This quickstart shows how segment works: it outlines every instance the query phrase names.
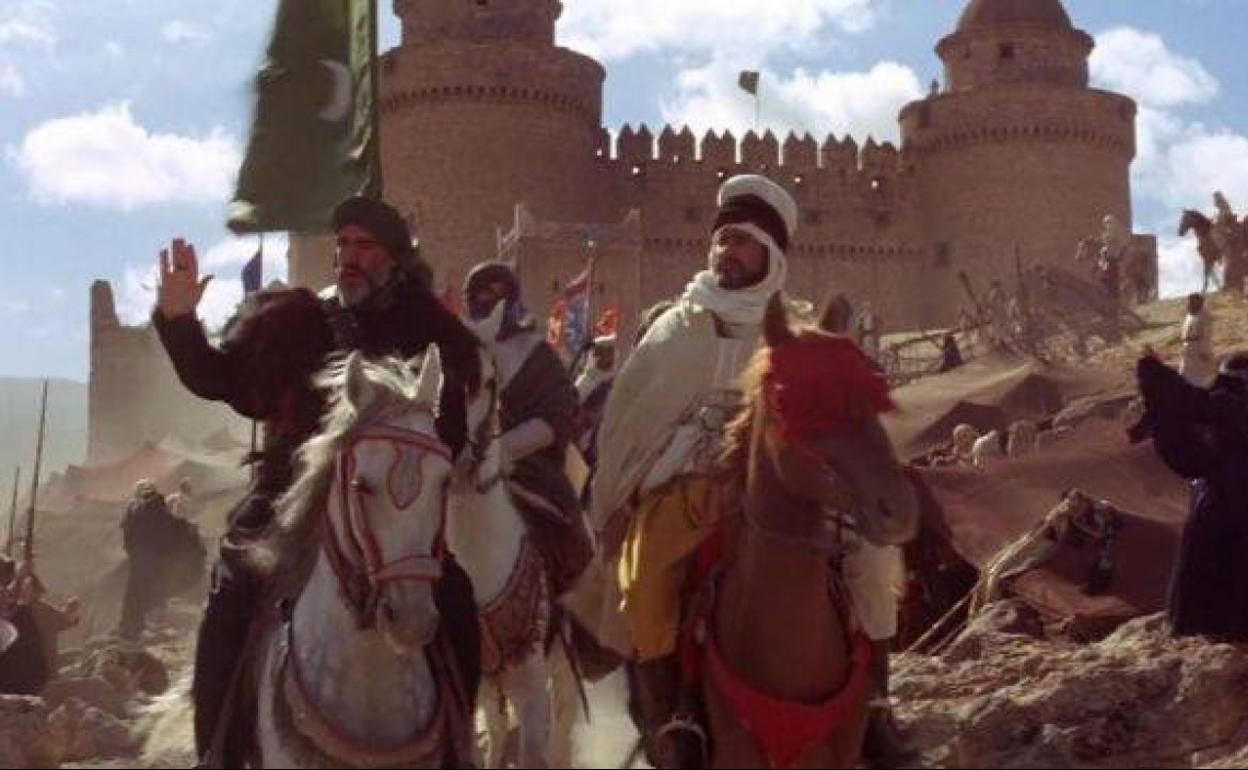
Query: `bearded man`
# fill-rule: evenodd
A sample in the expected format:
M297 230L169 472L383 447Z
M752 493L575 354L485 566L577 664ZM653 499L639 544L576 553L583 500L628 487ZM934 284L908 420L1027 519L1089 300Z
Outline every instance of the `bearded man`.
M620 535L606 535L607 561L619 556L617 587L622 597L627 642L613 639L600 627L600 640L634 655L644 731L652 764L665 767L696 766L702 750L690 714L678 712L680 681L677 647L682 592L689 558L717 527L719 486L714 478L726 426L740 408L742 397L737 381L757 350L768 300L784 289L787 272L787 250L798 223L797 205L786 190L762 176L746 175L728 179L720 188L707 269L696 275L679 302L656 319L617 377L607 404L598 439L598 465L593 485L592 520L601 532L627 532L620 549Z
M195 311L212 276L200 279L194 246L178 239L160 255L160 285L153 323L182 383L200 398L226 403L240 415L263 423L263 446L253 459L257 470L248 496L231 511L213 577L213 587L199 633L193 690L197 751L207 764L243 767L253 750L255 704L245 699L237 686L261 590L246 563L247 549L268 530L275 517L273 505L297 477L295 450L318 432L325 402L311 383L330 354L356 350L372 356L415 357L437 343L445 364L446 380L440 395L438 432L457 455L467 441L466 403L480 381L479 346L473 334L428 290L428 267L420 260L403 217L386 203L354 196L334 211L336 285L319 297L303 289L263 292L249 300L241 314L227 325L221 346L211 345ZM439 611L457 650L465 684L473 694L478 680L480 640L471 585L463 572L449 559L436 593Z

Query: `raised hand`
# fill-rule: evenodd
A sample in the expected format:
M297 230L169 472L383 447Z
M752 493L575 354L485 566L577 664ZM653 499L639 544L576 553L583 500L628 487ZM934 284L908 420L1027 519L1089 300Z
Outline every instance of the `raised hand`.
M160 251L160 271L157 304L159 311L164 318L170 319L194 314L213 275L200 279L198 262L194 246L181 239L174 239L171 248Z

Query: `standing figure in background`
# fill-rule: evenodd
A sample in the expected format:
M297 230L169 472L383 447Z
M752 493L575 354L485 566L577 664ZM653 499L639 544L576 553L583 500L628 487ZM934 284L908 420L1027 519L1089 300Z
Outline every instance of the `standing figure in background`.
M1211 312L1207 309L1205 297L1200 294L1192 294L1188 299L1188 313L1182 326L1182 359L1179 372L1192 384L1199 387L1206 387L1211 384L1217 373L1217 362L1213 344L1213 320Z
M1245 232L1243 224L1235 214L1224 194L1220 192L1214 192L1214 201L1217 212L1213 222L1213 236L1222 253L1224 268L1224 290L1236 294L1242 294L1245 290L1245 280L1248 276L1248 236Z
M1122 267L1130 247L1130 236L1114 215L1106 215L1103 219L1103 227L1101 237L1101 247L1098 257L1097 270L1102 288L1106 296L1117 306L1121 304L1121 281Z
M872 303L868 302L863 304L862 310L858 317L855 330L857 343L864 352L873 360L878 361L881 354L881 340L883 321L875 312Z
M1150 353L1138 363L1137 375L1156 452L1173 471L1192 482L1191 515L1185 527L1172 580L1168 611L1175 636L1204 636L1219 642L1248 643L1248 542L1248 433L1248 355L1240 353L1228 360L1211 388L1198 388Z
M136 485L133 499L127 509L122 525L124 544L129 566L118 635L124 640L137 642L140 638L149 614L160 606L167 597L165 593L168 563L167 548L175 523L165 499L149 480L140 480Z
M854 321L854 312L852 304L847 296L843 293L838 293L831 301L827 315L830 327L829 331L836 334L849 335Z
M167 501L172 514L180 519L192 521L198 517L199 512L190 480L184 477L179 485L178 492L170 496Z

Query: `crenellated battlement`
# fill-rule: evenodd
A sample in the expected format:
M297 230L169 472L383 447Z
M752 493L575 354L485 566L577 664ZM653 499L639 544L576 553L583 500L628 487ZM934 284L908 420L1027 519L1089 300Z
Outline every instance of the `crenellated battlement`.
M699 141L687 126L678 129L667 125L657 137L645 123L635 129L627 123L612 140L607 132L603 132L599 155L605 161L617 164L629 174L640 173L639 166L654 163L726 172L753 170L776 172L798 176L824 173L855 174L872 179L893 176L903 168L903 153L891 142L878 142L872 137L861 147L851 135L840 139L830 134L821 144L809 132L801 135L790 132L782 141L770 130L760 134L752 130L739 139L727 130L721 134L709 130Z

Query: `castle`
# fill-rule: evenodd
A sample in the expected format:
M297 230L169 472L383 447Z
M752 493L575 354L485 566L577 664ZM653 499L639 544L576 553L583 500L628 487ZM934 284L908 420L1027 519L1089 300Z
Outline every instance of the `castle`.
M1124 96L1088 87L1093 38L1073 25L1060 0L971 0L954 30L935 48L945 67L944 86L900 111L901 145L832 137L715 134L697 137L686 128L623 128L613 140L603 124L603 65L554 43L559 0L393 0L402 25L402 43L381 58L382 159L387 199L408 215L444 287L459 287L471 266L499 256L517 267L533 312L543 318L561 287L595 257L594 302L621 309L621 334L628 338L643 307L679 293L706 258L716 188L727 175L751 171L769 175L794 193L803 218L790 254L790 290L814 301L842 291L857 303L871 301L891 330L931 328L951 324L968 301L959 276L963 271L984 287L991 279L1014 280L1020 259L1023 266L1070 260L1079 239L1098 232L1105 214L1131 226L1130 165L1135 155L1136 103ZM294 237L290 255L290 282L319 287L331 282L332 245L324 238ZM119 330L93 329L92 436L117 433L109 404L95 401L95 346Z

